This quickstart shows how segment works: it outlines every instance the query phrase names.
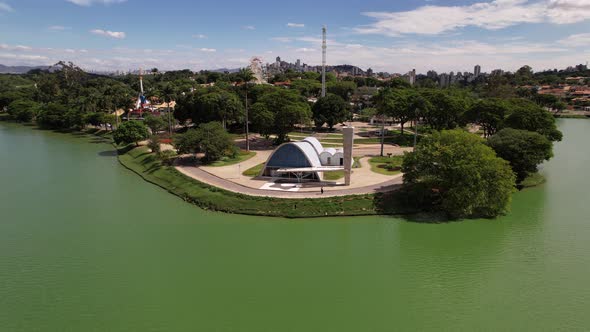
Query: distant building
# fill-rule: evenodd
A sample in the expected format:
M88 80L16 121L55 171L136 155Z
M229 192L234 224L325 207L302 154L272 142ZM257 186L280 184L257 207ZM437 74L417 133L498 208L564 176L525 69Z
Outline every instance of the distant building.
M481 67L480 65L476 65L474 68L474 76L476 77L480 76L481 72Z
M449 87L451 82L450 79L451 78L449 74L444 73L439 75L439 84L441 88Z
M437 72L433 70L429 70L426 75L428 78L437 81L435 80L439 77L438 76Z
M416 82L416 71L414 68L412 71L408 72L408 82L411 84L409 85L414 85Z

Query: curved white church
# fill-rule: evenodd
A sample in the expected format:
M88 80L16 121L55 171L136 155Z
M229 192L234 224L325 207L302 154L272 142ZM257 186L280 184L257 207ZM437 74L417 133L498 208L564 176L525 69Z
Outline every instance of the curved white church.
M272 153L260 175L262 177L271 178L281 180L291 180L299 182L321 181L320 173L338 171L345 171L345 182L350 185L350 176L353 160L352 155L354 128L348 127L344 129L344 149L339 149L329 148L325 149L319 141L313 137L308 137L298 142L289 142L281 145Z

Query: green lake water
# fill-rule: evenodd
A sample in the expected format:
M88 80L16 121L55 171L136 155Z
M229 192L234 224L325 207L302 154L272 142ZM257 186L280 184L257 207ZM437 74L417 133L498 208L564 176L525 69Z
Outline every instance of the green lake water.
M203 211L142 180L119 165L111 147L96 139L41 131L0 122L0 331L427 331L590 331L590 120L560 120L565 140L555 146L555 158L542 167L548 181L545 185L515 194L511 214L496 220L478 220L445 224L420 224L389 217L369 217L290 220L222 214Z

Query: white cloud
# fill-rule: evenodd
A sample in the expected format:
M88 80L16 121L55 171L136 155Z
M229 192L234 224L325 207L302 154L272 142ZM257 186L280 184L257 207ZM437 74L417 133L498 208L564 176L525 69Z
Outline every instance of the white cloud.
M29 61L43 61L48 60L48 57L40 55L17 54L9 53L0 53L0 59L13 60L25 61L29 64Z
M206 52L211 53L215 52L218 50L211 48L200 48L199 50L202 52Z
M292 38L288 37L272 37L271 40L283 43L287 43L292 42Z
M89 31L93 34L97 35L104 36L117 39L123 39L126 37L126 33L124 32L118 32L106 30L99 29L96 29Z
M590 43L590 33L583 33L581 34L577 34L571 35L568 37L559 41L559 45L560 44L571 47L587 47Z
M524 23L538 23L547 22L555 24L564 24L580 22L590 18L590 0L545 0L534 2L526 0L495 0L490 2L481 2L463 6L441 6L429 5L420 7L414 10L403 12L368 12L363 14L376 20L373 24L355 28L357 32L367 34L378 34L390 36L398 36L404 34L412 34L435 35L456 30L465 27L476 27L489 30L496 30Z
M305 26L305 24L299 23L287 23L287 27L296 28L304 28Z
M583 21L590 18L590 1L586 0L550 0L548 6L547 14L551 22L558 24L565 24Z
M72 29L69 27L67 27L59 25L52 25L54 26L49 26L48 29L54 31L62 31Z
M28 51L32 50L32 47L28 46L20 45L16 45L0 44L0 50L19 51Z
M256 27L252 25L245 25L247 26L243 26L242 29L247 30L256 30Z
M81 6L90 6L94 4L101 4L105 5L121 3L127 1L125 0L65 0L68 2Z
M12 7L6 3L2 2L0 2L0 12L10 12L14 11Z
M310 48L299 48L294 51L296 52L306 53L313 52L318 52L314 49Z
M206 39L207 37L206 35L202 34L195 34L191 37L198 39Z

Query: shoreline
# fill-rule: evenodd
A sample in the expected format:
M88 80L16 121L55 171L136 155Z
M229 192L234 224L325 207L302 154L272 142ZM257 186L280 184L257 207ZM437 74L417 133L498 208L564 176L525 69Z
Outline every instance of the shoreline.
M232 192L200 182L181 173L172 166L164 165L152 155L148 153L146 148L139 147L127 151L118 148L118 161L122 166L138 175L147 182L155 185L188 202L206 210L237 214L290 218L304 218L350 216L386 215L388 216L410 214L417 211L391 210L387 211L380 208L384 194L374 194L339 196L316 198L283 198L252 196Z

